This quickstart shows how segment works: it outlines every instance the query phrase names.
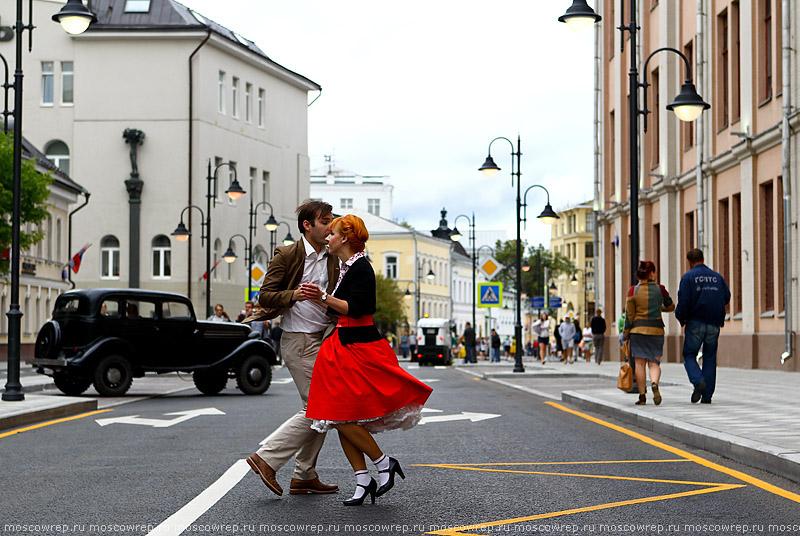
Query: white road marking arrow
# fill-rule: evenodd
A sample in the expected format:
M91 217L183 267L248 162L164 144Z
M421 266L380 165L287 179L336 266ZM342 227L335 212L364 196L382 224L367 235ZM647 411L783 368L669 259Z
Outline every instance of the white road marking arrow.
M201 415L225 415L225 413L215 408L204 408L200 409L168 413L164 415L178 415L178 417L169 420L142 418L136 415L121 417L101 419L96 419L97 424L101 426L106 426L110 424L132 424L162 428L169 427Z
M492 414L462 412L461 414L449 415L443 415L427 416L422 418L419 424L423 424L435 422L443 422L461 420L469 420L472 422L476 422L499 417L502 415Z
M293 383L293 379L291 378L282 378L278 379L274 379L271 383L276 384L286 384Z

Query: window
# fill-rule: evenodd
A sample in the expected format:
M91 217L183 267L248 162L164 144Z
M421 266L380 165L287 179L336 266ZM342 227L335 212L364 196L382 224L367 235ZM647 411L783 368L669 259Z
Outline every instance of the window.
M763 283L763 297L762 312L775 311L774 295L775 285L775 276L774 271L775 265L773 257L774 253L774 217L773 200L774 188L771 180L760 187L761 193L761 210L762 226L761 235L762 249L761 254L763 275L762 279Z
M105 317L121 317L121 312L119 302L116 300L111 299L107 299L102 302L100 310L100 314Z
M162 303L162 317L165 319L180 319L187 320L192 318L191 311L186 303L166 301Z
M387 279L397 279L397 270L398 258L394 255L386 256L384 265L385 267L385 272L384 274Z
M258 89L258 100L257 104L258 108L257 112L258 120L258 126L264 129L264 117L265 95L265 91L262 89Z
M216 239L214 245L214 252L213 256L212 273L213 281L219 281L219 276L218 278L219 271L213 268L219 265L218 264L221 258L221 243L220 239Z
M235 161L229 160L230 166L225 166L228 170L228 182L226 183L225 190L229 189L227 185L231 184L236 176L237 163ZM235 206L236 202L225 193L225 198L227 198L229 206Z
M695 225L694 212L689 213L685 214L685 228L686 236L685 234L686 244L685 251L695 248Z
M145 13L149 12L150 6L150 0L126 0L124 8L124 13Z
M740 27L739 4L738 0L731 3L730 25L731 31L730 39L731 51L733 55L731 67L731 120L734 121L740 118L741 102L740 56L741 52L740 39Z
M51 105L54 103L54 62L41 62L42 72L42 104Z
M586 213L585 216L585 229L587 233L590 233L594 231L594 213Z
M119 241L114 235L106 235L101 241L101 278L106 279L119 279L120 275L119 269L120 263L120 254Z
M46 242L46 259L49 261L53 260L52 254L53 252L52 244L53 238L53 221L52 216L48 214L46 221L46 234L45 238Z
M171 249L170 240L164 235L157 235L152 242L152 274L154 279L167 279L171 277Z
M660 109L659 76L659 71L657 67L651 73L652 106L649 107L652 111L648 127L647 135L650 157L649 161L650 165L650 169L654 169L658 167L660 159L659 137Z
M125 302L125 313L127 318L132 319L136 318L141 319L155 319L156 306L155 302L140 300L127 299Z
M594 256L594 253L593 242L589 241L590 242L585 242L585 248L584 255L586 258L590 258Z
M48 143L45 147L45 157L49 160L58 168L63 172L68 175L70 170L69 161L70 160L68 147L63 141L55 140Z
M61 103L63 104L70 105L74 103L74 79L73 62L61 62Z
M352 209L353 207L353 199L351 198L341 198L340 201L340 208L343 209Z
M247 83L245 87L245 118L246 122L251 123L252 121L252 84Z
M222 71L219 71L218 76L218 111L221 115L225 113L225 97L224 90L226 73Z
M56 218L56 232L55 236L56 252L56 256L55 260L58 262L63 262L62 251L62 222L61 218Z
M269 187L270 181L270 174L267 170L262 173L261 193L262 193L261 201L268 201L270 191ZM265 204L262 209L266 213L267 208Z
M743 303L742 296L742 232L741 205L741 194L737 194L733 196L732 210L733 232L733 256L734 262L733 287L733 291L735 306L735 312L742 312L742 307Z
M730 232L729 228L730 220L730 207L728 198L718 201L718 228L717 233L719 238L718 242L718 253L720 273L726 282L731 282L730 275ZM726 307L726 312L730 312L730 303Z
M718 118L717 128L720 129L727 127L729 123L729 51L728 42L729 22L727 9L717 16L717 32L718 54L719 59L717 67L717 99L720 105L717 110Z
M759 61L760 79L760 91L759 95L762 101L766 101L772 97L773 72L772 63L773 59L772 46L772 0L762 0L761 4L762 8L760 44L761 52L761 61Z
M239 106L238 102L239 96L239 80L237 77L233 77L232 82L232 117L237 118L239 117Z
M368 199L368 212L376 216L380 216L380 199Z

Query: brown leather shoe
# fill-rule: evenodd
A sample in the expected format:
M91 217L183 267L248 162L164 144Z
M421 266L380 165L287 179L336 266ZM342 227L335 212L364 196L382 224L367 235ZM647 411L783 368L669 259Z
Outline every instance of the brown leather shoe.
M290 485L290 494L307 494L309 493L324 494L334 493L339 491L338 485L328 485L321 482L318 477L310 480L303 480L292 478Z
M247 462L253 470L255 472L259 475L266 486L274 493L280 496L283 492L282 488L277 481L275 477L276 473L273 469L256 454L252 454L247 460Z

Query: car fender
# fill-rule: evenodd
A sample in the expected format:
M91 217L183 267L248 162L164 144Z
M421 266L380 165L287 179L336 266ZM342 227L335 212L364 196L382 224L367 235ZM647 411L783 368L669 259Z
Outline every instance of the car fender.
M269 362L273 366L278 364L276 354L271 345L265 341L258 339L248 339L238 346L235 350L212 365L212 367L235 367L241 359L253 354L263 355Z
M78 357L69 360L71 364L79 366L92 366L98 361L111 353L120 354L127 357L134 354L134 348L131 343L121 338L115 337L105 337L92 342Z

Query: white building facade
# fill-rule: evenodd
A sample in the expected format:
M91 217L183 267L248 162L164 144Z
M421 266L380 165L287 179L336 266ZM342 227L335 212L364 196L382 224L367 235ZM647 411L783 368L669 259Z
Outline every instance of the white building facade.
M83 36L69 36L49 19L63 6L63 2L34 0L34 23L37 27L34 51L25 55L25 135L92 192L92 202L74 218L73 243L93 243L75 280L80 287L126 287L136 283L131 276L138 266L139 287L179 292L191 297L201 317L205 297L206 247L212 247L212 267L230 244L239 257L234 264L221 263L212 274L212 303L222 302L229 311L242 306L249 271L244 262L247 241L233 235L249 236L250 206L262 203L254 220L258 231L252 247L262 259L271 247L263 225L270 214L290 227L297 238L295 207L309 196L307 142L308 92L321 89L316 83L271 61L254 43L173 1L96 0L92 6L99 19ZM216 199L207 215L208 163L214 168L226 162L216 172ZM246 195L232 202L224 193L233 177L232 167ZM171 235L181 218L193 236L186 242L178 242ZM211 239L201 241L201 222L210 215ZM2 14L13 14L13 1L1 0ZM130 218L132 204L141 209L138 225ZM133 141L122 138L126 130L143 134ZM14 44L0 42L0 50L8 56ZM125 181L139 178L139 185Z
M324 200L332 205L335 213L340 214L346 214L355 209L360 210L385 219L392 220L393 186L388 182L389 176L373 175L363 175L337 168L333 164L331 157L326 156L328 163L325 167L312 170L310 178L310 194L312 198Z

